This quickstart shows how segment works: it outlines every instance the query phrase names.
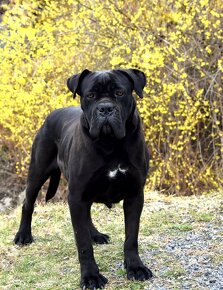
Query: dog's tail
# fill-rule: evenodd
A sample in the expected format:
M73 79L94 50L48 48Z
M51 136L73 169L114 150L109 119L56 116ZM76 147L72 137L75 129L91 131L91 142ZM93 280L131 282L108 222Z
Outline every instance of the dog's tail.
M54 170L51 175L50 178L49 186L47 191L46 198L46 202L50 200L56 193L57 189L59 185L61 174L61 172L59 168L55 170Z

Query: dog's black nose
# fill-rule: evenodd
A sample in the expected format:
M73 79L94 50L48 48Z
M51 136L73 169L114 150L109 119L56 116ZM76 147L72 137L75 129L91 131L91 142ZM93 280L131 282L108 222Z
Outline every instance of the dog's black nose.
M115 107L112 103L104 102L97 105L97 110L100 115L104 117L106 117L112 115L114 111Z

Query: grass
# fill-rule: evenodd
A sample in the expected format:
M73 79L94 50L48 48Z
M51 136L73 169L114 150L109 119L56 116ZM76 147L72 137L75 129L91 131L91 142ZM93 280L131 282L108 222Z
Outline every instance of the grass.
M184 237L190 231L199 232L208 222L220 227L221 223L217 215L220 210L219 206L222 196L218 194L198 197L166 197L155 193L146 195L146 202L142 216L139 240L141 258L153 270L155 277L152 281L140 282L127 280L123 264L124 221L121 203L110 210L102 205L94 205L92 211L93 220L99 230L110 235L112 241L107 245L94 245L95 257L101 271L109 280L106 289L122 290L127 289L137 290L144 289L159 289L157 285L164 284L166 289L182 289L180 279L188 274L177 259L165 250L165 246L175 237ZM21 211L20 207L7 213L0 214L0 289L20 290L35 289L53 290L60 289L79 289L79 266L68 207L65 203L49 204L45 205L39 203L36 207L33 218L33 233L35 240L33 244L22 248L14 245L12 241L19 225ZM213 245L209 254L213 257L219 257L214 260L215 264L222 263L222 257L216 252L221 250Z

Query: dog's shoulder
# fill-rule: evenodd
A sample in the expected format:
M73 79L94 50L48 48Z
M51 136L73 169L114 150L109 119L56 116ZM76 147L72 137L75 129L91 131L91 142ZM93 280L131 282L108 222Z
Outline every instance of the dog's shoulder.
M53 111L47 116L46 121L47 122L54 122L58 121L62 122L74 119L74 120L80 118L80 117L82 113L82 109L78 106L74 107L75 106L68 106L70 107L60 108Z
M73 106L69 106L71 107L68 107L57 109L53 111L47 116L41 129L41 133L44 133L49 135L53 137L53 139L59 137L57 136L61 136L63 131L67 131L64 129L74 125L80 122L81 114L82 116L82 111L80 107L79 106L75 107Z

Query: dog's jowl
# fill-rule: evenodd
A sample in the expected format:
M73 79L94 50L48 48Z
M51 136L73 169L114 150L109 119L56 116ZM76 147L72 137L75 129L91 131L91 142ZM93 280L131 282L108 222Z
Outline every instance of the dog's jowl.
M93 202L100 202L111 208L112 204L123 200L125 223L124 262L128 278L142 281L152 277L152 273L142 262L138 253L138 236L140 217L143 205L143 191L148 169L149 157L135 100L132 94L134 90L140 98L146 81L144 73L135 69L115 69L117 70L92 72L87 70L68 79L67 84L74 97L78 94L81 98L81 107L69 107L56 110L49 115L35 137L32 149L31 161L28 174L26 194L22 210L22 216L19 230L15 237L15 243L21 245L31 243L33 239L31 231L31 223L34 206L39 190L48 178L50 179L46 200L52 198L55 194L59 183L61 172L67 180L69 193L68 199L73 228L76 241L81 272L81 278L80 287L86 289L92 289L103 288L108 281L99 271L93 252L92 242L101 244L108 243L109 236L98 231L92 222L90 210Z

